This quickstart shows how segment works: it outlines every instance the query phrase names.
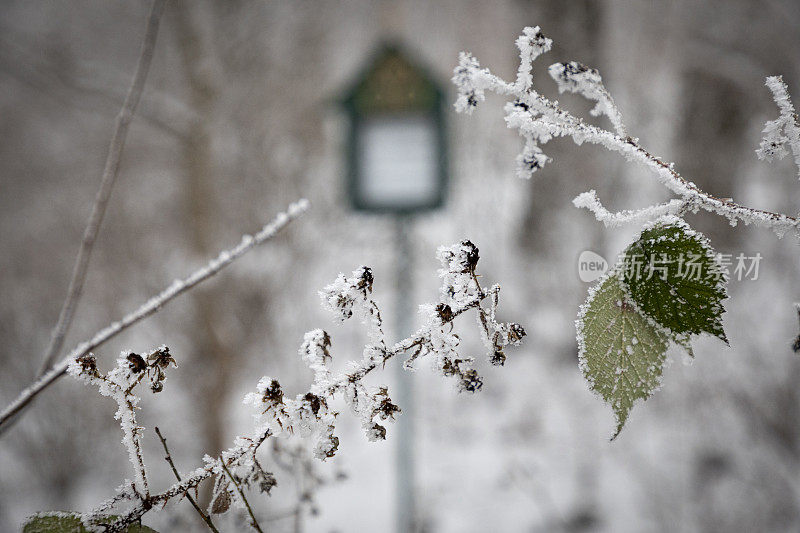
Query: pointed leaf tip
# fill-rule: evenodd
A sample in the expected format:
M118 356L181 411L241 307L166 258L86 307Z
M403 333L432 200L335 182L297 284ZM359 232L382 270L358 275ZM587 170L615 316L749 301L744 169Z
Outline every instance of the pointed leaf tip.
M592 390L599 394L613 408L617 424L612 440L619 435L634 404L650 397L660 384L669 339L666 333L653 322L641 313L623 286L618 272L612 270L590 293L576 323L578 332L580 367Z

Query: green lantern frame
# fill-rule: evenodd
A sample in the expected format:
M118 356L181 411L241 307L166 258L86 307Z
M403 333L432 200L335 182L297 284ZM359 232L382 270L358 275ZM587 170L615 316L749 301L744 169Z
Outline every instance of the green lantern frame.
M448 172L447 140L444 113L445 100L443 92L426 70L415 64L398 44L384 43L340 102L349 116L349 131L346 148L347 164L347 193L352 208L358 211L404 215L437 209L443 205L447 194ZM361 171L359 147L363 137L365 120L369 118L403 118L416 116L430 119L434 128L436 180L434 193L421 202L391 204L371 201L362 194L364 177Z

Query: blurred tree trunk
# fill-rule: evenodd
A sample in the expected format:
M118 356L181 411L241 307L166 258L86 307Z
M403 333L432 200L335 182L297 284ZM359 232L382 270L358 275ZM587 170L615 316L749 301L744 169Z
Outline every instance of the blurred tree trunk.
M189 102L198 117L190 126L182 144L182 159L185 175L185 205L189 243L193 255L205 260L217 251L214 236L215 206L212 181L216 173L211 141L213 114L219 92L212 71L208 68L209 58L208 30L201 23L203 6L189 2L178 2L175 17L178 49L184 64ZM202 287L194 292L196 331L193 341L195 345L194 362L199 380L193 390L197 412L201 413L203 448L211 455L217 454L225 448L226 395L230 388L235 351L225 341L221 330L226 322L221 316L219 302L224 292L224 284L219 280L209 286Z

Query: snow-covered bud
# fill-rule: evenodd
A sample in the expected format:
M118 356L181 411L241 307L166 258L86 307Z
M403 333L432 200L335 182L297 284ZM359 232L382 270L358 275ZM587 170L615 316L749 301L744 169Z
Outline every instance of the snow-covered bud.
M451 246L441 246L437 251L437 257L443 266L438 272L443 281L440 290L443 304L451 306L451 312L456 312L469 302L474 300L476 294L480 289L474 281L474 272L479 259L479 250L470 240L464 240L459 243ZM439 319L445 318L439 314Z
M523 150L517 157L517 176L523 179L530 179L533 174L545 166L551 159L540 149L538 145L533 142L528 142Z
M333 434L335 429L334 425L329 425L326 429L325 433L319 440L314 450L314 456L319 459L323 460L334 456L338 449L339 443L339 438Z
M312 390L318 392L326 387L328 379L330 373L327 364L331 357L329 350L331 343L329 335L323 329L316 329L306 333L300 348L299 353L304 361L314 373L314 386Z
M477 247L470 241L465 239L459 243L448 247L443 246L438 249L437 256L442 264L443 268L440 272L440 277L448 273L470 273L474 271L479 259L479 252Z
M520 64L518 70L516 83L513 88L515 93L520 94L527 92L531 89L533 80L531 73L533 61L540 55L549 51L552 45L552 40L545 38L538 27L527 27L523 30L523 34L516 39L516 44L520 52Z
M575 61L571 61L566 63L554 63L548 68L548 72L553 80L556 82L560 92L568 91L578 93L584 93L585 91L596 90L602 87L602 80L598 71Z
M303 396L299 411L305 411L306 413L310 413L316 418L319 414L320 410L323 406L327 407L327 404L324 398L309 392Z
M503 330L506 336L505 340L507 344L511 344L515 346L520 345L523 338L526 334L525 329L520 325L516 323L511 322L503 325Z
M459 55L459 64L455 67L452 81L457 87L458 95L454 106L457 112L470 115L479 102L485 101L484 86L478 83L480 78L481 70L478 60L469 53L463 52Z
M278 380L265 376L258 381L255 393L248 393L245 397L243 403L262 408L265 406L268 409L284 403L284 395Z
M531 63L539 56L549 51L552 46L552 40L544 36L538 25L534 27L528 27L524 28L522 35L516 39L516 44L520 52L521 61L524 63Z
M461 375L460 388L468 392L477 392L481 388L483 383L482 379L478 373L475 369L468 369Z
M323 302L323 306L333 312L342 322L353 316L353 306L359 301L364 301L372 290L373 276L370 267L363 266L353 272L351 277L347 277L343 274L339 274L335 281L324 288L319 294Z
M447 304L441 303L436 306L436 311L440 318L443 324L448 322L452 320L454 316L451 306Z

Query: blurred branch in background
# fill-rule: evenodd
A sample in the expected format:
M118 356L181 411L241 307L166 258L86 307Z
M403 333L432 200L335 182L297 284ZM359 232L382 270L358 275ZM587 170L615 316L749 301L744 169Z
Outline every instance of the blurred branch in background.
M17 398L0 414L0 432L10 420L36 397L40 393L65 374L69 365L79 357L83 356L138 322L159 311L165 304L211 277L256 246L270 239L293 220L301 215L307 210L309 205L305 199L289 205L287 212L279 214L274 220L265 226L255 236L245 235L239 245L231 249L222 251L217 258L182 280L176 280L169 287L149 300L139 308L95 334L90 340L82 343L67 356L19 394Z
M64 302L48 348L38 375L40 377L50 369L62 347L65 335L68 331L80 299L93 248L119 171L120 163L129 127L141 97L153 56L161 18L166 0L154 0L147 22L145 35L132 83L122 107L116 119L99 189L83 237Z

